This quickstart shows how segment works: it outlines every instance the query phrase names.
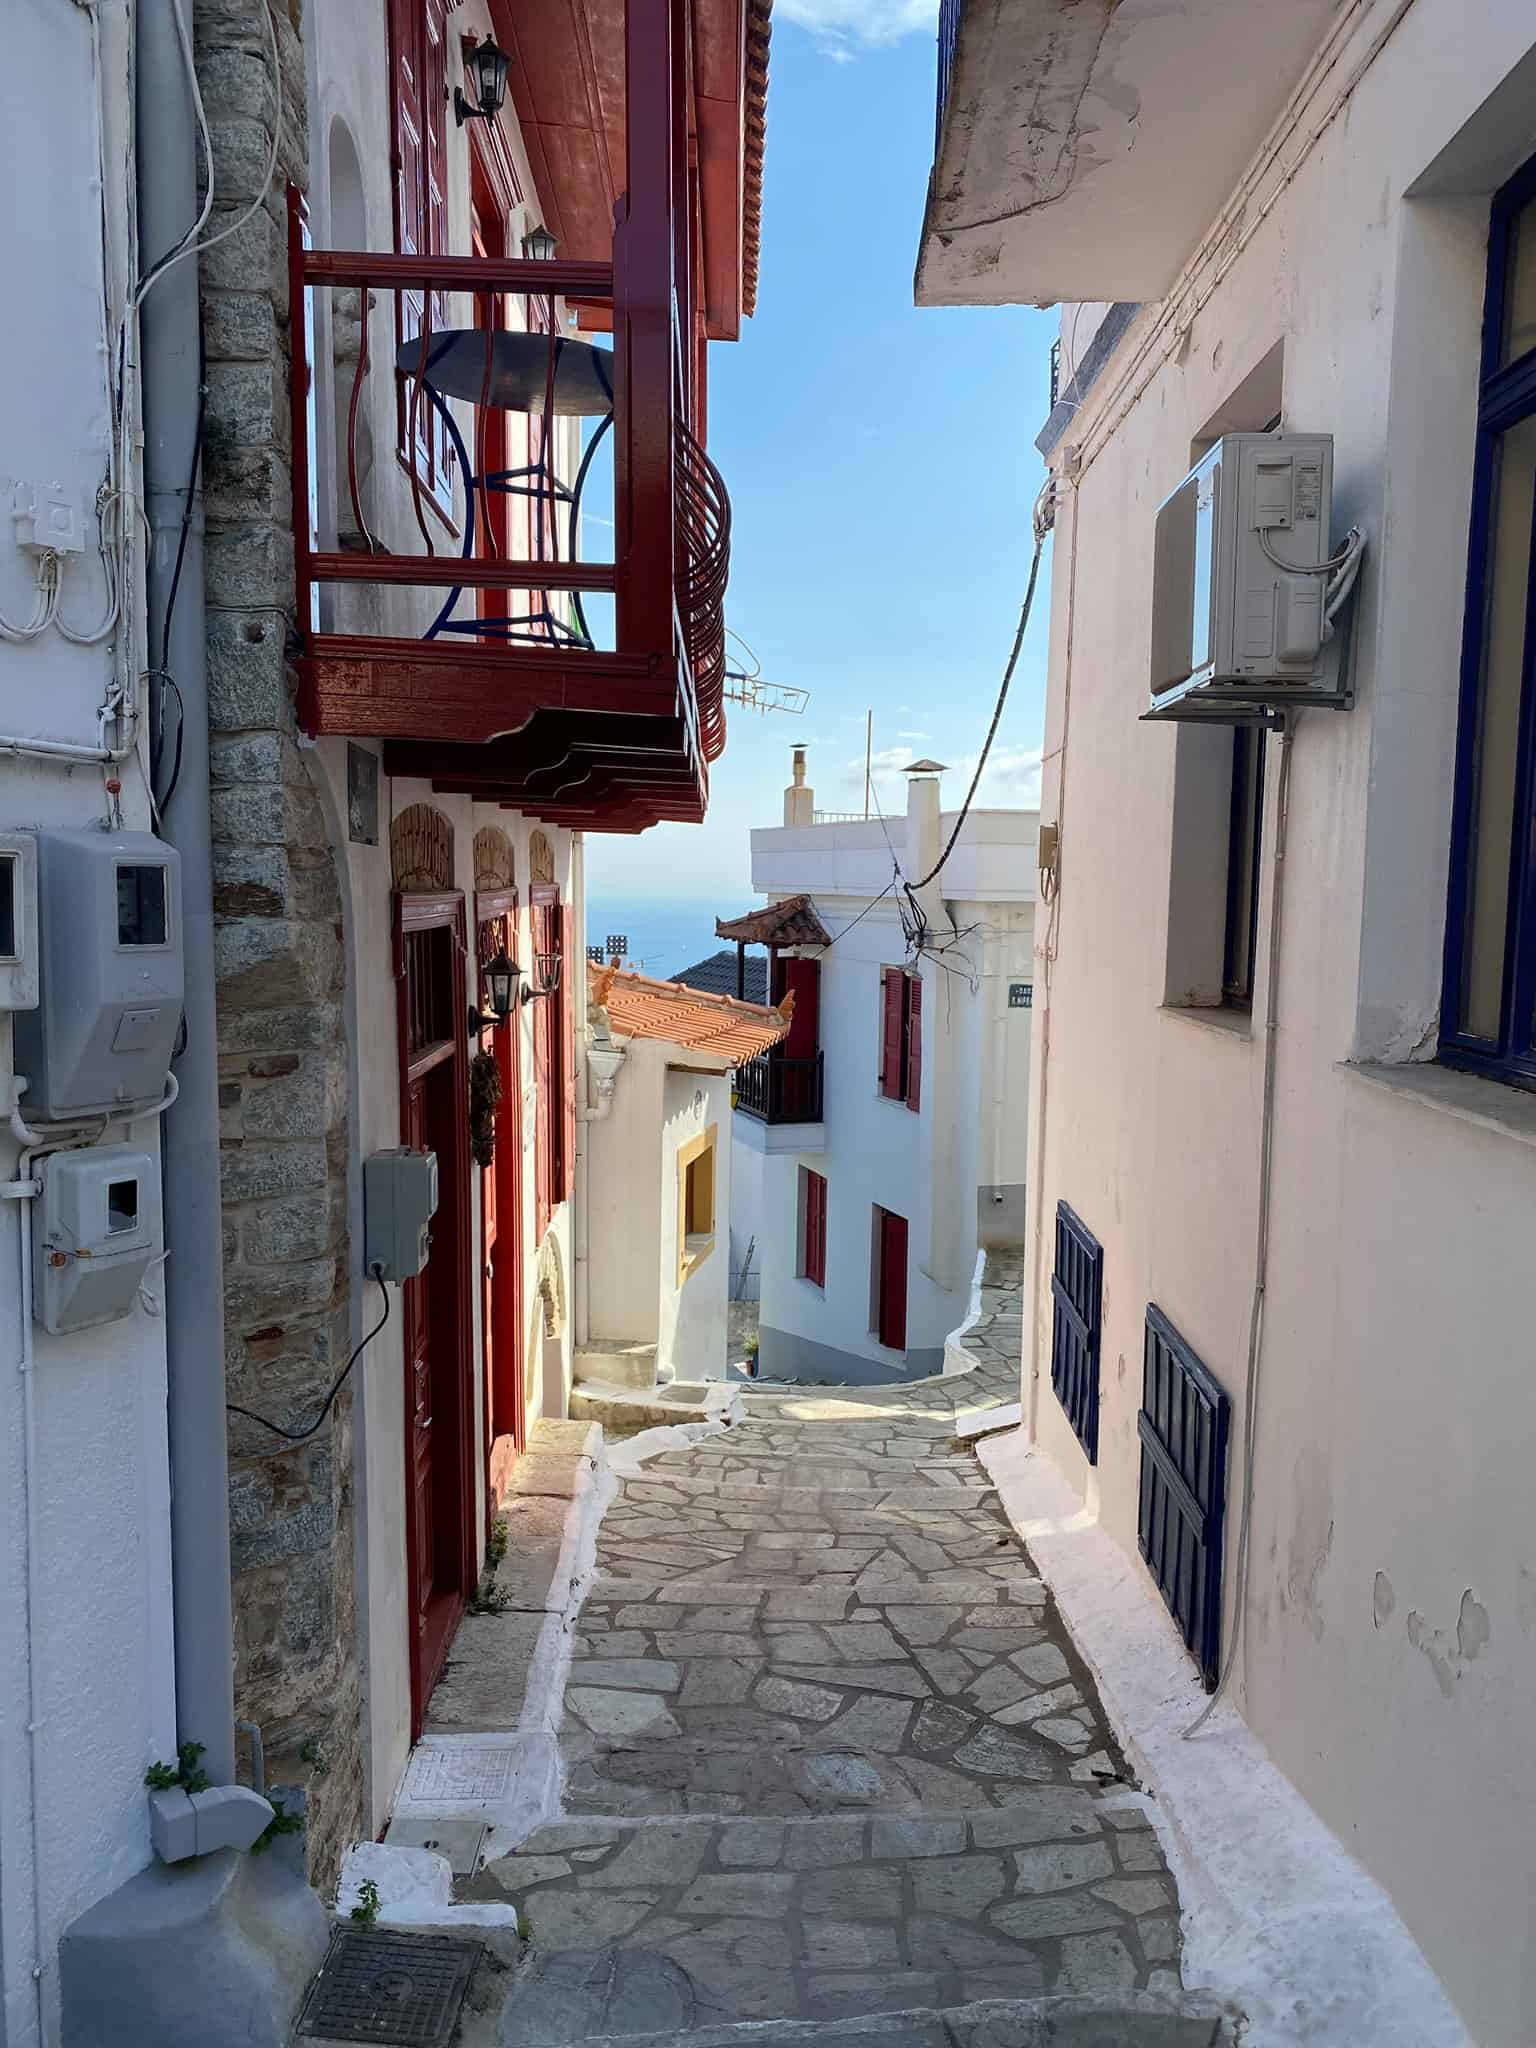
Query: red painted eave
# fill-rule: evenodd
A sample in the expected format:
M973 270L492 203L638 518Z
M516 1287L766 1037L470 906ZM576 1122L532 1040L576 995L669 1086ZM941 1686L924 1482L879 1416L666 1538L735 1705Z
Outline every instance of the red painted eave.
M614 205L623 190L626 142L623 0L489 0L496 35L513 57L510 87L546 223L559 239L562 257L610 261ZM710 339L736 339L743 319L755 309L759 262L771 0L692 0L690 140L698 168L706 330Z

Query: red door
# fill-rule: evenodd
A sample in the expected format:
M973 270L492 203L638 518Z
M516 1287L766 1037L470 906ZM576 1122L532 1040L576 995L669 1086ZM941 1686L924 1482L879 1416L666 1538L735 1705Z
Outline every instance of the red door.
M905 1218L883 1209L876 1209L878 1262L876 1327L879 1343L889 1348L904 1351L906 1347L908 1223Z
M772 999L777 1005L791 992L795 999L788 1036L769 1055L780 1064L777 1106L785 1121L818 1121L821 1113L814 1063L819 1047L819 961L787 956L774 961Z
M467 1002L461 898L446 895L399 898L398 959L402 1142L437 1155L439 1194L427 1265L402 1291L405 1367L406 1540L413 1741L420 1732L430 1697L473 1580L475 1566L474 1513L467 1048L462 1024Z

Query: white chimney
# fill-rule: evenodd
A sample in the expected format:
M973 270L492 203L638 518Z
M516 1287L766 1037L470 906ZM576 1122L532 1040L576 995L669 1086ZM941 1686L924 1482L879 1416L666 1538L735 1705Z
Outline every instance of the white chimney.
M783 819L784 826L809 826L814 824L814 791L806 782L806 748L802 745L796 745L793 750L792 783L784 792Z
M904 771L908 779L907 810L907 864L910 881L915 885L935 868L941 855L940 778L945 765L924 758L909 765ZM914 891L930 928L938 927L943 918L943 875Z

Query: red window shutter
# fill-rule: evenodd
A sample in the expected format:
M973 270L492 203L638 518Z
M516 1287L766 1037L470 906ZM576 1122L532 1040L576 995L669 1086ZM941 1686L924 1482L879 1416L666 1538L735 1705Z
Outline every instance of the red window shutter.
M784 987L780 994L793 992L794 1006L789 1033L781 1048L783 1057L793 1059L813 1059L818 1047L819 976L820 969L818 961L800 958L790 958L780 962Z
M577 1063L574 1036L574 978L577 968L573 908L567 907L552 911L552 918L559 920L561 955L561 1067L563 1082L563 1130L561 1199L568 1199L574 1191L577 1117Z
M881 971L882 1028L880 1066L880 1091L883 1096L899 1100L903 1095L902 1048L904 1013L903 975L901 970L885 967Z
M908 1108L915 1112L920 1108L921 1085L921 1009L922 981L917 975L903 976L905 986L907 1037L906 1079L905 1098Z
M803 1266L804 1276L818 1286L825 1286L826 1224L826 1201L827 1185L824 1177L808 1168L806 1172Z
M879 1250L879 1306L878 1337L881 1345L903 1351L906 1346L908 1227L906 1218L881 1210L880 1215Z
M534 1055L536 1098L536 1236L542 1237L554 1206L551 1065L552 1020L549 1002L541 1000L534 1004ZM543 906L534 906L530 912L530 943L535 954L545 948L546 911Z

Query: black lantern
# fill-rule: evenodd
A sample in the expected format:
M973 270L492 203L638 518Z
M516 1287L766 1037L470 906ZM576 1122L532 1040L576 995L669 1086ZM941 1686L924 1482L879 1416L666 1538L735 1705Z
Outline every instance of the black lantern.
M558 247L557 238L541 223L522 237L522 248L525 258L535 261L551 261L555 258Z
M490 1007L489 1015L471 1010L471 1032L506 1024L517 1005L521 970L502 948L481 970L486 994Z
M471 104L460 87L455 89L454 107L457 122L460 127L470 118L496 119L504 103L511 59L492 39L488 38L469 50L468 62L475 81L476 103Z

